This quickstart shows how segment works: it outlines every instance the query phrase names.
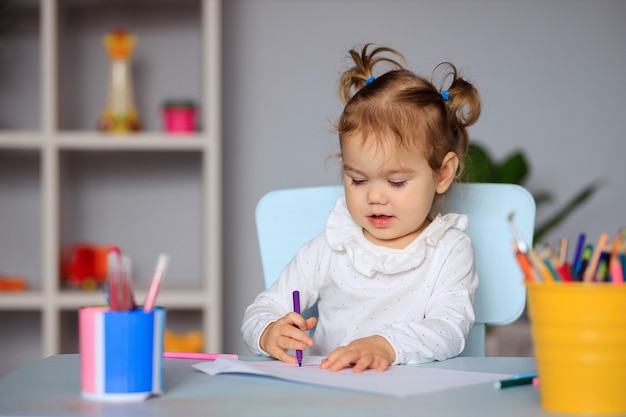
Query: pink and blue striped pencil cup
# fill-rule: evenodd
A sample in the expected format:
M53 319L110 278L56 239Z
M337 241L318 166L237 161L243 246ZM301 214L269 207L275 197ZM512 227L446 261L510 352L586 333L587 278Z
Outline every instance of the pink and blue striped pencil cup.
M105 307L84 307L79 310L79 333L81 380L81 392L83 397L94 400L119 402L144 400L152 395L157 395L163 393L163 338L165 325L166 309L156 308L148 312L137 309L126 311L115 311Z

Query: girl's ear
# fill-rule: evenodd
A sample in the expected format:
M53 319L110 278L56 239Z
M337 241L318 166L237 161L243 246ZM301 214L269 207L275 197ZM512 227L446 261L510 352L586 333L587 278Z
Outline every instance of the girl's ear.
M448 152L445 156L439 170L437 174L437 180L436 191L439 195L445 193L453 181L455 177L459 164L459 160L457 155L453 152Z

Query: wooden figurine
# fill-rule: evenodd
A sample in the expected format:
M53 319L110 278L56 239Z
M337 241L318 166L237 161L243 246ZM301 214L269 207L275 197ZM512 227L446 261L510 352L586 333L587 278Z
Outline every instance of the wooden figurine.
M141 129L140 119L133 98L133 91L130 59L137 41L136 37L123 29L119 29L106 35L103 39L103 44L110 60L110 67L108 93L106 105L101 114L98 127L101 131L120 134L137 131Z

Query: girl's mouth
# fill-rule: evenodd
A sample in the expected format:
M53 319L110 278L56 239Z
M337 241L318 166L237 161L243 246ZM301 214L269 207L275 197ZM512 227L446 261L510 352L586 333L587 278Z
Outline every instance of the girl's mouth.
M384 227L388 225L392 220L393 216L386 215L380 214L374 214L367 217L371 225L377 227Z

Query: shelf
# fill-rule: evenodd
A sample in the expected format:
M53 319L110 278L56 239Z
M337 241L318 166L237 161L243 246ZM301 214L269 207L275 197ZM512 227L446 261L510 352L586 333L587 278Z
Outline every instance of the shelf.
M114 135L92 131L78 132L64 132L56 134L52 137L47 137L38 132L28 131L0 131L0 150L41 150L47 143L60 150L118 150L123 151L127 150L170 151L200 151L209 146L210 142L206 135L199 133L178 134L142 132L125 135Z
M94 131L107 98L109 63L102 41L104 35L120 28L124 29L136 36L137 42L131 57L133 96L144 130L152 132L162 131L161 108L167 100L184 98L193 101L202 109L205 102L202 92L204 70L202 59L205 50L202 29L202 4L201 0L151 1L132 0L128 1L94 1L88 2L60 1L59 18L63 23L59 30L58 44L59 50L59 85L64 87L64 94L58 96L59 122L60 130Z
M160 292L157 300L157 304L168 309L177 310L201 310L208 304L203 292L190 290L167 290ZM56 302L59 309L64 310L74 310L83 306L106 305L105 297L102 291L84 292L67 290L60 292ZM140 304L146 297L146 291L135 291L135 299Z
M201 290L203 286L202 262L205 245L201 227L204 223L203 208L202 154L185 152L167 153L149 150L128 152L108 152L104 150L67 150L62 153L60 161L61 187L59 192L61 213L59 239L62 249L77 243L117 245L132 261L133 279L138 288L148 287L159 254L166 253L171 257L167 277L163 283L164 290L174 286Z
M31 150L37 150L41 148L44 142L42 135L38 132L24 131L14 131L12 132L0 131L0 151L5 150L18 150L22 149Z
M0 293L0 311L9 311L18 310L22 311L35 310L39 310L44 304L45 297L41 292L33 291L27 291L25 292L4 292Z
M157 302L172 312L168 327L201 329L209 351L222 350L221 265L221 101L220 92L221 0L19 0L19 23L13 33L0 39L0 63L2 67L0 106L0 274L22 276L28 280L28 291L0 293L0 315L29 323L27 343L40 343L36 350L44 357L77 348L76 310L83 306L105 304L102 290L91 292L65 289L60 278L60 255L64 248L83 243L117 245L132 261L132 275L137 301L143 301L159 254L167 253L171 259ZM142 122L142 130L124 135L107 134L96 129L100 115L107 103L110 63L102 44L103 35L121 27L137 36L138 42L131 59L132 94ZM168 134L163 130L162 107L167 100L189 100L196 104L197 130L189 134ZM2 332L22 334L8 322Z
M63 150L138 150L161 151L201 151L207 146L206 137L200 133L184 134L176 135L164 133L136 133L125 135L115 135L93 132L81 132L65 133L58 134L57 139L58 147Z

